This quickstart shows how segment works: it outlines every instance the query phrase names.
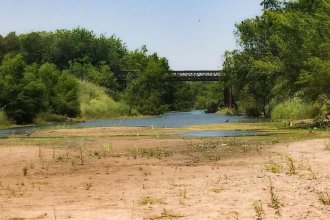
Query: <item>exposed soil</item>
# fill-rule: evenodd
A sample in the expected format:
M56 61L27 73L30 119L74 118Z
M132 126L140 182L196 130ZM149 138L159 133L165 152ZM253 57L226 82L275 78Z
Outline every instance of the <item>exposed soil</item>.
M148 137L149 130L134 128L101 128L96 129L78 129L47 131L41 131L29 137L1 140L0 167L0 219L137 219L258 219L255 208L261 204L260 219L330 219L330 206L321 203L319 193L330 192L330 138L318 139L249 147L245 144L227 142L222 139L194 139L165 136L169 131L159 130ZM289 156L294 160L289 167ZM131 134L124 137L125 131ZM270 197L273 191L273 203ZM214 158L214 153L220 157ZM48 140L52 144L45 144Z

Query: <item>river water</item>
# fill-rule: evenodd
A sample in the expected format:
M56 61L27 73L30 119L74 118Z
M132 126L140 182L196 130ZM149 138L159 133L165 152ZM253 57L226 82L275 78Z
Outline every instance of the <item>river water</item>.
M44 126L36 126L16 128L6 129L0 129L0 138L6 137L12 134L24 134L28 135L35 131L39 129L60 127L71 128L96 127L119 126L147 127L181 127L190 125L207 124L216 124L230 122L246 122L252 120L245 117L239 116L230 116L219 114L207 114L202 110L194 110L196 111L184 112L170 112L160 116L155 117L139 118L111 119L104 119L88 121L84 122L72 123L60 123ZM185 132L181 135L192 136L206 137L219 136L230 136L253 135L254 133L250 131L196 131L192 132Z

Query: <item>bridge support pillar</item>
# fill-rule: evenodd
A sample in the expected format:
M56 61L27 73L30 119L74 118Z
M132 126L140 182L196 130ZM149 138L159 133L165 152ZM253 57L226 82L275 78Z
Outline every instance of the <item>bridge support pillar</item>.
M229 87L225 87L224 92L224 106L229 108L233 108L236 107L235 99L234 95L234 91L232 87L233 86L227 86Z

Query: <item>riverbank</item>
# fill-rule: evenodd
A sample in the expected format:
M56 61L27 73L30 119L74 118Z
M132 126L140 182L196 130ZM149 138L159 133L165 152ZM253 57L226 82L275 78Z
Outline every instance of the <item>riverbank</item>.
M41 130L28 136L20 135L0 140L0 166L7 168L0 171L0 219L18 218L25 219L108 219L177 219L253 219L259 214L266 218L298 219L309 218L325 219L330 213L330 207L320 201L321 195L326 196L330 182L328 162L330 158L330 134L324 131L292 130L273 132L269 135L248 137L196 138L177 136L177 132L186 129L197 129L224 126L227 130L231 125L203 125L186 128L165 128L117 127Z

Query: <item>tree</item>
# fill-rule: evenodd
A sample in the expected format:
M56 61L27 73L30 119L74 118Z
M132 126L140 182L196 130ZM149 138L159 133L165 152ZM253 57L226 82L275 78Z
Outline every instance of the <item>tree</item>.
M153 115L158 115L163 113L168 110L171 103L173 101L172 86L170 82L170 77L168 73L168 67L167 60L163 59L159 59L157 55L153 54L147 58L148 62L146 67L144 71L139 74L136 79L134 79L125 92L125 99L131 108L135 108L138 112L142 114Z

